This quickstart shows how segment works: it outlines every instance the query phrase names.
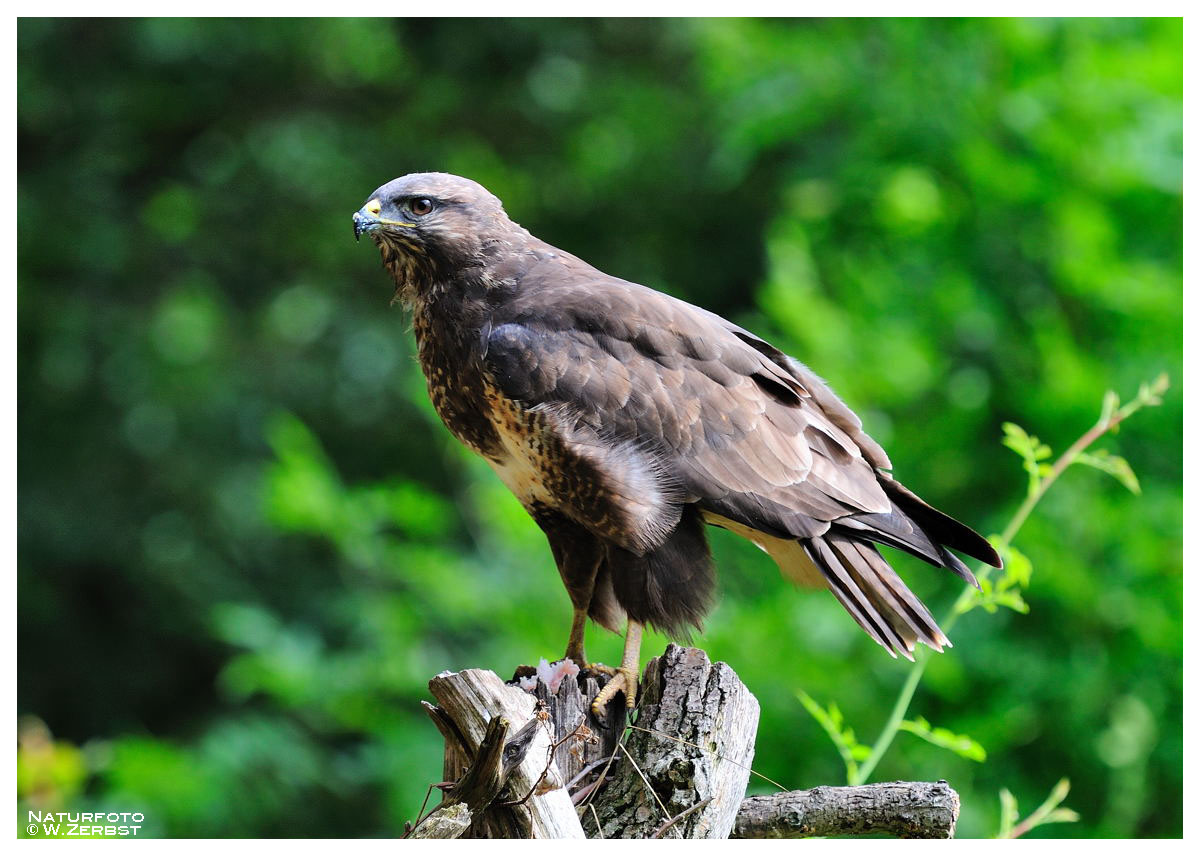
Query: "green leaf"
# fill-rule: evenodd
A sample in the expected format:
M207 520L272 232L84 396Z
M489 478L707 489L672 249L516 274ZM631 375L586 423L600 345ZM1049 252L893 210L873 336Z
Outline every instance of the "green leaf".
M1043 818L1039 825L1053 823L1076 822L1080 820L1080 815L1074 810L1067 808L1059 808L1052 811Z
M996 839L1009 839L1013 837L1013 829L1019 818L1019 811L1016 799L1007 789L1001 789L999 795L1001 807L1000 812L1000 824Z
M995 613L1001 606L1023 614L1030 611L1019 590L1029 587L1032 571L1032 565L1029 558L994 535L989 540L1003 559L1004 565L1003 575L994 580L982 572L978 577L979 589L971 591L956 607L957 614L965 614L978 606L990 613Z
M1159 375L1148 385L1144 383L1140 385L1138 398L1144 406L1156 406L1162 404L1162 396L1170 386L1168 374L1164 372Z
M1003 606L1022 614L1027 614L1029 611L1029 606L1018 591L1013 590L999 593L994 598L993 603L997 606Z
M1075 822L1079 820L1079 815L1073 810L1061 807L1061 803L1069 793L1070 788L1069 779L1063 778L1055 786L1045 801L1023 821L1018 822L1017 802L1007 790L1000 791L1001 809L1000 828L996 837L1012 839L1017 838L1039 826L1052 823Z
M1105 394L1102 403L1102 410L1100 420L1100 424L1107 424L1118 409L1120 404L1120 400L1118 394L1112 390L1108 390ZM1141 390L1145 390L1144 383Z
M1141 491L1139 482L1127 460L1120 456L1112 455L1103 449L1093 453L1080 453L1072 462L1086 465L1107 473L1115 478L1134 494L1140 495Z
M1002 557L1004 564L1004 577L1000 587L1005 588L1015 585L1024 588L1029 587L1032 571L1032 565L1028 557L1013 546L1004 544L995 538L992 543Z
M1036 436L1029 435L1021 426L1011 422L1006 422L1001 425L1005 435L1002 443L1027 460L1039 461L1051 457L1052 451L1048 446L1040 442Z
M1052 456L1051 448L1013 422L1006 422L1001 425L1004 433L1002 444L1016 452L1023 460L1023 465L1030 478L1029 491L1030 496L1036 492L1042 479L1052 471L1050 465L1041 463Z
M915 735L936 746L949 750L962 757L979 762L986 761L986 750L977 741L966 735L957 734L947 729L933 726L923 717L918 717L914 720L903 720L900 724L900 729Z

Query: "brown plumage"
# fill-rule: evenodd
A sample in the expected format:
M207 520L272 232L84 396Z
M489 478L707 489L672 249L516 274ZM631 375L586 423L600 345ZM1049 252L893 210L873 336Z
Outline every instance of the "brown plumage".
M354 217L356 236L369 231L396 283L396 296L412 309L421 362L435 408L458 439L485 457L545 532L577 613L567 654L582 660L583 615L615 631L628 618L631 644L647 621L674 635L698 625L711 605L714 577L703 523L724 527L758 544L776 560L785 576L804 585L827 587L863 629L890 652L908 656L917 641L939 650L948 642L927 610L879 555L876 544L899 548L975 583L973 575L947 546L999 567L996 551L975 532L926 504L890 476L888 455L862 430L860 421L814 373L764 340L712 313L645 287L604 274L574 256L543 243L507 218L499 200L473 181L444 174L413 174L383 185Z

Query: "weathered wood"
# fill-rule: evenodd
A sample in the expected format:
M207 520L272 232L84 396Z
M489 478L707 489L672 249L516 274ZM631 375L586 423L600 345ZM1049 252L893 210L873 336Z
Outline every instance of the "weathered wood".
M443 803L427 817L419 820L416 826L406 837L413 838L456 838L466 833L474 818L481 817L501 794L515 769L523 762L542 723L535 714L510 740L508 733L511 725L507 718L497 715L490 720L482 742L474 753L468 769L457 782L437 784L445 793ZM426 703L426 708L440 727L446 722L444 712ZM452 737L456 728L443 729L444 736Z
M490 720L483 739L467 771L446 793L448 800L465 803L474 813L486 809L499 794L505 783L501 760L511 723L507 718L497 715Z
M472 822L472 813L465 803L451 803L439 807L418 825L407 838L412 839L452 839L461 837L468 829Z
M795 838L883 833L909 838L953 838L960 807L958 794L944 781L932 782L895 782L852 787L823 787L748 798L741 803L732 838Z
M647 664L639 713L630 736L609 773L610 781L592 801L596 813L585 812L584 825L590 836L597 837L596 817L603 838L650 838L657 833L670 838L728 838L748 784L759 712L758 702L726 663L712 664L702 650L669 645L665 653Z
M550 754L551 740L548 727L532 727L522 732L529 740L522 760L511 770L500 800L494 801L486 810L473 814L471 825L463 837L584 838L573 804L564 787L564 782ZM490 724L495 717L503 717L512 725L525 726L535 715L535 698L528 693L507 685L491 671L470 669L455 673L441 673L430 681L430 690L437 702L439 713L431 714L443 735L448 737L443 774L447 781L460 782L468 772ZM515 805L500 805L506 796Z
M591 703L609 677L584 670L577 675L563 678L553 692L544 681L538 679L532 694L542 703L551 723L556 744L555 761L560 773L572 792L587 785L595 776L581 777L581 773L597 762L611 757L624 733L627 715L623 697L616 699L607 706L605 720L599 720L591 713ZM530 666L517 668L513 681L537 677L537 671Z

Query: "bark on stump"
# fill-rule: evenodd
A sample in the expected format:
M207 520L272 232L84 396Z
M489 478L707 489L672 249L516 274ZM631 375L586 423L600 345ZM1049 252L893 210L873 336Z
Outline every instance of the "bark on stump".
M726 663L713 664L702 650L669 645L664 655L651 661L646 668L639 715L623 752L617 757L611 783L594 799L595 812L584 815L584 827L590 837L597 837L597 822L603 838L647 838L656 836L678 838L728 838L748 783L759 714L758 702Z

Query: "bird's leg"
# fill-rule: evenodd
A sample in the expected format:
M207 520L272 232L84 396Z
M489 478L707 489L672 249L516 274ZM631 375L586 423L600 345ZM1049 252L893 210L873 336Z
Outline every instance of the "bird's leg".
M605 707L618 692L622 692L625 697L626 707L631 709L635 706L637 694L640 668L640 647L643 629L642 624L631 619L628 622L621 666L592 702L592 711L595 716L602 717Z
M588 666L584 644L586 624L600 566L603 560L603 552L598 545L584 541L576 541L572 550L566 549L558 538L551 537L550 542L564 583L573 606L573 616L570 634L564 658L570 659L582 669Z
M582 607L575 605L571 631L564 658L571 660L581 668L587 667L587 662L584 644L585 630L588 615L586 606Z

